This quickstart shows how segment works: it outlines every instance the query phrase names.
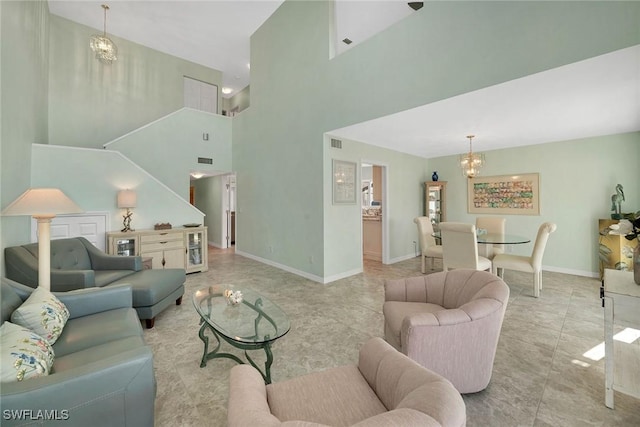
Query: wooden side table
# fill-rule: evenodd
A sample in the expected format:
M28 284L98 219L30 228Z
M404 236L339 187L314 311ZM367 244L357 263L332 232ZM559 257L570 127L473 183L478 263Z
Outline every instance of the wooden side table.
M605 363L605 406L614 409L614 390L621 392L634 397L640 399L640 338L628 343L616 340L614 346L613 328L615 324L640 330L640 287L633 281L633 272L609 269L605 269L601 293L604 309Z

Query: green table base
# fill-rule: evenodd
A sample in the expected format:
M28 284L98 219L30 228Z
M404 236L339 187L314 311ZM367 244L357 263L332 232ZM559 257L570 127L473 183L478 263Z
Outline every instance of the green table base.
M245 356L249 363L260 372L266 384L271 384L271 375L270 370L273 360L273 356L270 347L270 341L252 344L250 343L240 343L225 336L219 333L205 321L201 319L201 326L199 332L199 336L204 344L204 351L200 367L205 367L208 360L216 358L227 358L233 360L239 364L244 364L246 363L235 355L230 353L219 352L221 344L221 338L232 346L239 349L244 350ZM265 368L264 372L256 365L247 352L249 350L258 350L263 348L267 357L265 364ZM209 352L209 339L205 334L205 329L209 329L213 334L217 341L216 348Z

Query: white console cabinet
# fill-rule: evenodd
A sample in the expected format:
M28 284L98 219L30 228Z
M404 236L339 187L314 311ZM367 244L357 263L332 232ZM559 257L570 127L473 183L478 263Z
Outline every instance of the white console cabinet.
M118 255L137 255L147 258L151 258L152 269L175 268L184 268L188 273L208 270L207 227L195 227L176 228L161 230L137 230L129 232L107 232L107 253Z

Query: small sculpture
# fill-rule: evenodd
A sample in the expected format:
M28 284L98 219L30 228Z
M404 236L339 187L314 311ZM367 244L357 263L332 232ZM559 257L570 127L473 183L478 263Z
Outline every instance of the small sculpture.
M623 191L623 187L621 184L617 184L615 188L616 188L616 194L612 195L611 198L612 203L611 210L613 212L615 212L611 214L612 219L622 219L621 206L622 202L625 201L624 193Z

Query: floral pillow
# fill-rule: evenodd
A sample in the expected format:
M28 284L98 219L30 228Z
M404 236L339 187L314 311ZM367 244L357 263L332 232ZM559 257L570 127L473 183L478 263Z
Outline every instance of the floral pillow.
M69 317L69 312L65 305L54 295L49 291L41 287L37 287L25 302L11 314L11 322L26 327L47 340L49 344L53 345L60 335Z
M43 338L24 327L8 322L4 322L0 328L0 379L2 383L21 381L25 379L48 375L54 360L54 352L50 344Z

